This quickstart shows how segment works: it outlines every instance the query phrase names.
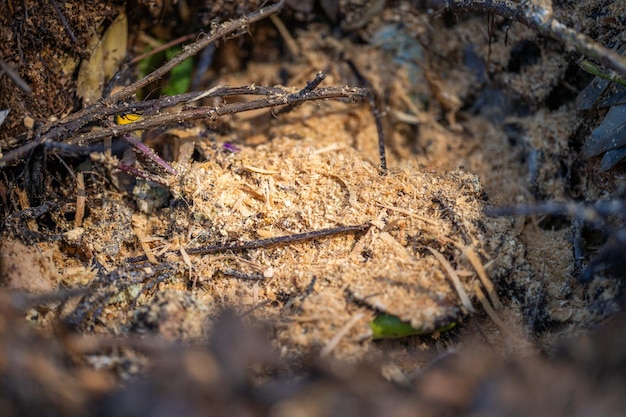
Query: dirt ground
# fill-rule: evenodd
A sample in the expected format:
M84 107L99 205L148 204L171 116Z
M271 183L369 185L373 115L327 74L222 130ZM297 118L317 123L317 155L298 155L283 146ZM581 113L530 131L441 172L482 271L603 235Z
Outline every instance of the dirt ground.
M444 11L434 2L382 1L288 1L278 15L260 20L195 56L186 76L181 66L73 130L68 122L187 49L131 61L159 45L177 39L189 45L223 22L257 11L263 2L179 2L5 2L0 5L1 61L0 110L10 110L0 125L0 198L2 239L0 249L0 415L270 415L274 416L487 415L620 415L626 404L626 332L621 311L624 301L624 189L623 139L625 87L583 71L580 53L530 27L492 14ZM589 1L555 3L554 16L566 25L617 51L625 44L626 8L622 1ZM337 98L184 120L191 110L253 104L259 88L295 100L321 70L325 76L319 88L336 87ZM142 114L136 126L152 118L180 115L166 124L129 132L166 161L119 138L83 139L99 132L133 126L114 116L118 105ZM182 92L207 91L166 109L131 107L158 98L182 80ZM246 94L210 96L221 86L247 87ZM381 167L378 122L386 145L387 168ZM515 207L517 215L493 215L501 207ZM600 133L611 123L616 133Z

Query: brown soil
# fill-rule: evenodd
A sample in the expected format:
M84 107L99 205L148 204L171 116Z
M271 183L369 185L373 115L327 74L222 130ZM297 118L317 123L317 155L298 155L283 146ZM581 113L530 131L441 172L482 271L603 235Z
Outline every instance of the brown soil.
M197 89L226 85L284 85L299 90L321 70L327 75L323 85L355 85L374 90L383 116L388 172L380 172L376 123L369 103L341 100L306 103L282 115L268 109L146 131L142 140L170 162L177 176L149 168L113 142L113 155L99 147L87 152L43 145L1 168L2 241L0 247L0 415L171 415L392 415L507 414L570 415L577 411L619 414L624 406L624 326L618 313L623 302L623 213L603 217L608 229L553 210L533 216L488 217L483 209L489 206L533 207L540 202L595 202L619 198L624 193L624 164L599 173L597 158L581 159L579 151L607 109L577 110L575 98L594 78L578 66L579 55L528 27L493 16L444 14L436 17L422 2L339 2L288 2L278 19L252 25L248 34L220 43ZM136 57L155 41L167 41L258 9L262 2L211 2L212 6L141 1L100 4L8 2L0 4L1 57L22 79L0 75L0 110L11 110L0 128L0 151L4 154L35 139L39 127L70 116L101 95L111 72L107 65L123 66L120 43L128 35L127 57ZM613 48L624 34L624 4L591 0L559 4L554 13L565 24ZM370 323L383 312L410 324L416 335L379 341ZM161 185L137 178L118 168L120 160L158 176ZM321 235L275 245L271 239L322 231ZM133 65L117 80L118 88L140 76ZM143 95L153 99L168 80L144 88ZM123 11L129 28L106 31ZM108 36L113 40L97 60L93 52ZM254 240L268 243L251 249L236 248Z

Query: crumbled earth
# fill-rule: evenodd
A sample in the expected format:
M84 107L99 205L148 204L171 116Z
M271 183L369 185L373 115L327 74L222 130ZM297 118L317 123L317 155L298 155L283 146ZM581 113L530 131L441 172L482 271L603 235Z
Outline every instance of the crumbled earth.
M541 202L594 202L624 197L624 163L600 172L597 158L583 159L579 150L609 109L604 105L581 111L576 104L577 95L594 79L578 66L579 55L528 27L496 17L440 13L406 1L322 1L287 2L279 17L250 26L248 34L219 43L208 68L193 78L198 90L221 85L283 85L299 89L324 70L324 85L351 85L369 88L380 111L387 150L387 172L381 171L375 115L369 102L326 101L303 104L285 113L266 109L143 132L143 141L168 160L177 175L155 171L160 183L146 181L120 168L119 161L149 170L115 139L110 152L35 147L24 159L1 167L0 320L0 415L209 415L408 415L418 409L426 415L531 414L571 415L578 412L618 415L624 408L624 366L623 275L623 215L607 216L608 229L557 212L528 216L488 217L485 207L514 205L530 207ZM1 60L22 78L0 75L0 110L11 110L0 127L1 154L33 139L40 125L69 116L102 94L112 73L105 66L126 66L122 45L128 37L127 57L134 58L152 47L257 9L262 2L213 2L202 4L139 1L135 8L121 1L103 4L6 2L0 5ZM617 50L626 22L623 2L585 1L556 4L555 15L564 23ZM384 312L412 326L413 336L378 341L371 323ZM120 87L141 75L131 63L116 81ZM138 96L154 98L170 79L147 86ZM113 25L125 10L128 27Z

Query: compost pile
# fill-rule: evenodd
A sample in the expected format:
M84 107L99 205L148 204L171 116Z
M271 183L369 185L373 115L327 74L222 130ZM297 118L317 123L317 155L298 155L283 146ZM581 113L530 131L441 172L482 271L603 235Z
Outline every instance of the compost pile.
M269 4L261 2L214 2L5 3L1 4L0 146L0 233L0 415L372 415L527 414L620 413L624 406L626 332L620 314L624 287L624 133L626 122L625 6L618 1L510 3L438 2L323 0Z

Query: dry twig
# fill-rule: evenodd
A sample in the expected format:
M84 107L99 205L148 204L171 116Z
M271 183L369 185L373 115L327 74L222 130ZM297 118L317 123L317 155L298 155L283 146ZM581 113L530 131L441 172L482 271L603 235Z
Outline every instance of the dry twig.
M248 241L238 241L221 244L217 244L194 248L185 248L187 255L202 255L219 253L236 252L253 249L270 247L280 245L296 243L343 234L363 232L369 228L370 224L360 224L362 225L343 226L332 228L322 229L301 233L263 239ZM133 263L146 261L148 259L145 255L133 258L127 259L127 262Z
M153 127L170 125L198 119L207 119L214 121L221 116L259 109L291 104L296 104L308 101L342 97L356 99L366 96L366 90L354 87L326 87L303 93L290 93L286 90L279 88L273 88L274 94L262 99L236 103L226 104L214 107L203 107L184 109L175 113L158 114L151 117L146 117L136 122L124 125L114 126L101 130L88 132L74 137L70 142L84 145L109 136L116 136L138 130L145 130ZM258 94L253 91L258 87L239 87L234 90L241 91L245 89L250 89L250 94ZM224 87L227 93L222 96L229 96L233 95L229 87ZM160 108L164 107L162 100L157 100L156 107ZM118 111L115 113L123 113Z
M501 0L485 0L481 1L471 0L435 0L433 5L454 11L471 12L490 12L511 20L517 21L544 34L557 40L574 49L585 56L596 60L601 64L626 77L626 59L616 52L601 45L589 37L566 26L554 17L551 0L531 0L523 1Z

